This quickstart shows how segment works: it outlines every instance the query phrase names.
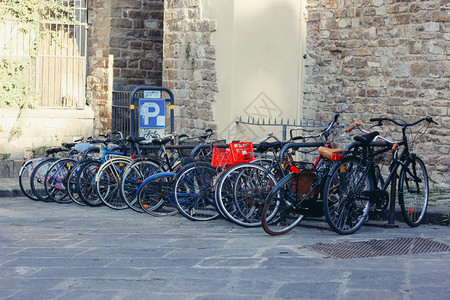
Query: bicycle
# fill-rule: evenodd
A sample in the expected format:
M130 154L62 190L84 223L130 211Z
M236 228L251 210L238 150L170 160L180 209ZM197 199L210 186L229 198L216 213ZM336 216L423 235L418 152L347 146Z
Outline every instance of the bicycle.
M174 204L182 215L188 219L194 221L206 221L218 218L220 215L215 204L214 193L214 186L215 180L218 175L224 169L240 163L244 163L253 160L253 144L248 142L233 142L228 145L229 150L216 147L213 147L213 153L211 162L199 161L188 164L179 171L174 179L173 193L172 200Z
M36 156L32 155L25 161L24 161L22 166L19 172L19 186L23 194L30 199L36 201L40 199L35 196L32 190L31 185L31 176L33 171L38 164L43 160L48 158L49 153L47 151L47 156ZM53 156L56 154L49 154Z
M98 153L98 148L91 145L92 138L91 137L87 138L87 142L83 142L84 138L79 139L72 143L64 143L63 146L70 150L69 153L69 157L61 158L53 163L48 169L44 177L45 186L45 191L50 199L58 203L65 204L75 201L72 197L68 197L71 185L69 180L71 172L72 173L82 160L92 157L96 153ZM73 193L69 195L73 195Z
M122 194L126 193L128 189L135 189L136 198L129 197L133 206L139 205L145 212L153 216L164 216L177 214L178 212L171 197L172 187L176 174L186 162L186 158L181 151L182 147L175 145L171 147L166 145L174 140L177 135L171 134L162 139L156 138L151 141L160 148L160 152L163 158L160 162L156 164L156 169L150 165L143 167L142 165L138 168L145 170L149 168L151 175L143 180L140 179L141 175L138 174L137 178L139 185L137 188L131 183L136 180L128 176L123 178L128 181L123 181L122 188ZM174 151L168 152L167 150L169 147ZM141 163L148 164L146 160ZM131 188L127 186L131 184ZM135 168L131 166L129 168Z
M30 186L32 197L26 194L30 199L34 200L49 201L54 201L48 196L46 189L46 185L49 183L45 181L45 177L51 165L56 161L62 156L60 153L66 153L65 156L70 157L74 156L79 152L69 149L73 147L73 144L65 143L61 145L65 148L52 148L46 150L48 157L37 160L38 164L34 165L35 161L33 161L29 164L23 165L22 175L25 174L26 168L33 168L30 177ZM23 178L19 179L23 181Z
M399 177L398 188L398 203L401 209L402 216L407 224L412 227L419 226L424 220L428 204L429 192L428 174L424 163L415 153L411 152L406 130L411 127L422 122L427 122L426 127L422 134L433 124L438 124L429 116L411 123L402 123L389 118L372 118L370 122L376 122L375 126L382 126L386 121L401 127L402 137L400 143L386 142L382 145L373 143L374 139L379 136L379 132L375 131L354 137L355 142L347 147L345 157L331 169L324 187L323 202L323 207L327 221L331 228L340 235L351 234L359 230L367 219L372 205L378 208L387 207L386 203L390 202L391 214L395 208L396 181ZM376 167L374 160L377 156L391 150L393 159L390 165L390 171L386 179L382 181L377 180ZM386 190L391 186L390 194ZM377 186L379 182L383 182L381 186Z
M127 149L121 134L120 132L120 138L112 138L108 137L104 140L96 140L95 143L101 143L100 145L101 151L98 159L89 159L83 162L76 168L75 181L75 189L80 200L86 205L94 207L103 205L104 203L99 197L97 192L95 179L98 172L103 163L109 160L113 157L126 157L131 160L127 154Z
M283 177L270 192L265 200L262 213L261 220L262 226L265 232L271 235L281 235L290 231L298 225L307 216L317 217L323 215L322 205L320 195L323 191L323 186L328 174L329 168L342 158L342 149L337 149L332 147L332 137L338 125L337 122L339 114L335 114L334 118L324 130L320 134L310 137L320 139L326 147L322 146L318 147L319 156L314 163L293 161L289 166L290 173Z
M126 167L121 178L121 186L120 195L122 199L129 207L138 212L146 212L139 203L137 191L141 183L147 178L157 173L164 172L174 172L179 164L184 164L189 160L188 157L191 152L206 141L213 133L212 129L207 129L198 136L190 137L185 134L178 136L178 145L158 145L157 140L153 147L157 147L159 156L145 156L137 158ZM138 149L141 147L148 148L147 144L143 144L138 140L133 140L134 147ZM187 142L197 140L199 142L194 145L186 145ZM175 134L167 143L171 142L176 138ZM204 155L201 151L197 155ZM168 149L171 153L167 153ZM189 151L189 153L184 152Z
M268 136L261 140L253 154L255 159L251 162L238 164L223 172L216 181L214 199L216 208L222 217L231 222L244 227L255 227L261 225L261 207L268 193L282 176L284 172L283 166L292 160L292 154L285 150L282 160L278 154L286 142L282 142L271 133ZM272 138L276 140L273 142L266 142Z
M105 152L100 153L100 147L96 145L103 144L103 149L105 143L120 141L123 137L121 132L112 132L112 137L108 134L100 134L98 138L103 138L103 140L99 139L94 139L91 137L86 138L86 143L77 144L74 149L78 149L80 153L77 157L77 163L72 167L67 180L67 186L66 186L68 195L72 201L82 206L87 205L81 198L79 192L79 187L77 183L77 179L80 174L81 168L86 166L89 162L97 162L102 159L99 154L105 154Z

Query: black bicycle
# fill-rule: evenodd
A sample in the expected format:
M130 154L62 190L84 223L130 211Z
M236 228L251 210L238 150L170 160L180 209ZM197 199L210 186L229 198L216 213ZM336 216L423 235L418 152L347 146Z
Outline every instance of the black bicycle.
M395 209L396 183L398 177L398 201L404 221L411 227L419 226L425 218L429 197L429 182L426 168L421 158L411 151L407 135L408 128L425 121L424 130L418 130L422 136L432 123L438 124L429 116L412 123L402 123L389 118L374 118L369 121L377 123L373 126L383 126L387 121L401 127L402 136L401 141L397 143L391 142L384 138L377 140L380 133L376 131L353 137L355 141L346 148L344 157L341 161L336 163L330 171L324 186L323 207L327 222L334 231L340 234L351 234L357 231L368 218L371 209ZM391 153L392 157L388 176L383 180L376 162L376 158L384 153ZM390 194L387 190L391 186Z

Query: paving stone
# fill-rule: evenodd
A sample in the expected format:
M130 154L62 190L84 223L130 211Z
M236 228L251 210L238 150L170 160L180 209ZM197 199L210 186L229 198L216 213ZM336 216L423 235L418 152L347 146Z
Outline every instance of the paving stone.
M192 222L179 215L162 218L156 218L129 210L118 211L103 207L96 208L35 201L22 197L14 198L0 198L0 293L0 298L15 299L130 299L135 297L145 299L347 299L355 298L388 299L410 298L445 299L450 281L448 275L450 252L423 253L364 258L334 259L305 247L319 243L339 244L364 241L419 237L450 245L450 227L424 224L414 229L401 222L397 228L386 228L382 226L363 226L355 235L341 236L326 228L326 223L320 220L306 220L301 226L282 236L276 237L269 236L260 228L244 228L220 219L207 222Z

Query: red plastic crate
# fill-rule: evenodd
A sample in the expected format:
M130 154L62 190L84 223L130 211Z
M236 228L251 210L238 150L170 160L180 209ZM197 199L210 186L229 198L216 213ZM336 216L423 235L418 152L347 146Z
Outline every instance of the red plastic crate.
M231 158L230 152L229 150L215 147L214 146L213 151L211 165L213 167L225 167Z
M213 152L211 164L212 167L217 167L228 168L235 165L243 163L252 161L254 160L253 149L253 144L250 142L237 142L228 144L229 149L225 149L214 147Z
M230 143L229 146L230 151L234 165L242 163L250 162L254 160L254 156L253 154L254 152L253 143L249 142L236 142L234 143Z

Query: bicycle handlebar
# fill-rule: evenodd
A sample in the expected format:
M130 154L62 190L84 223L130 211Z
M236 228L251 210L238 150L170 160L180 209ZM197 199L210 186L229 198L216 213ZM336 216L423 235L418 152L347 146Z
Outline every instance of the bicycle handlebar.
M325 137L325 139L327 139L329 135L332 128L334 128L334 126L336 123L340 115L340 113L336 113L332 122L323 130L322 131L322 135L326 136Z
M354 124L350 126L346 129L344 134L347 133L351 132L351 131L357 127L359 128L362 124L360 121L355 121L355 124Z
M197 136L193 136L191 137L186 134L182 134L177 137L180 139L184 138L186 140L190 140L197 139L206 140L211 137L214 133L212 129L206 129L204 132Z
M399 123L398 121L388 118L372 118L371 117L370 122L377 122L379 123L373 126L380 126L384 125L381 123L384 121L389 121L399 126L406 127L413 126L423 121L427 121L429 123L433 123L437 125L439 124L433 120L431 116L428 116L412 123Z
M301 136L293 137L293 136L292 132L295 130L299 130L304 128L292 128L290 131L290 141L300 140L302 139L317 138L322 136L325 137L325 141L327 139L330 133L331 129L333 129L335 126L340 115L340 113L336 113L334 116L333 120L328 124L326 128L322 130L320 134L315 135Z

